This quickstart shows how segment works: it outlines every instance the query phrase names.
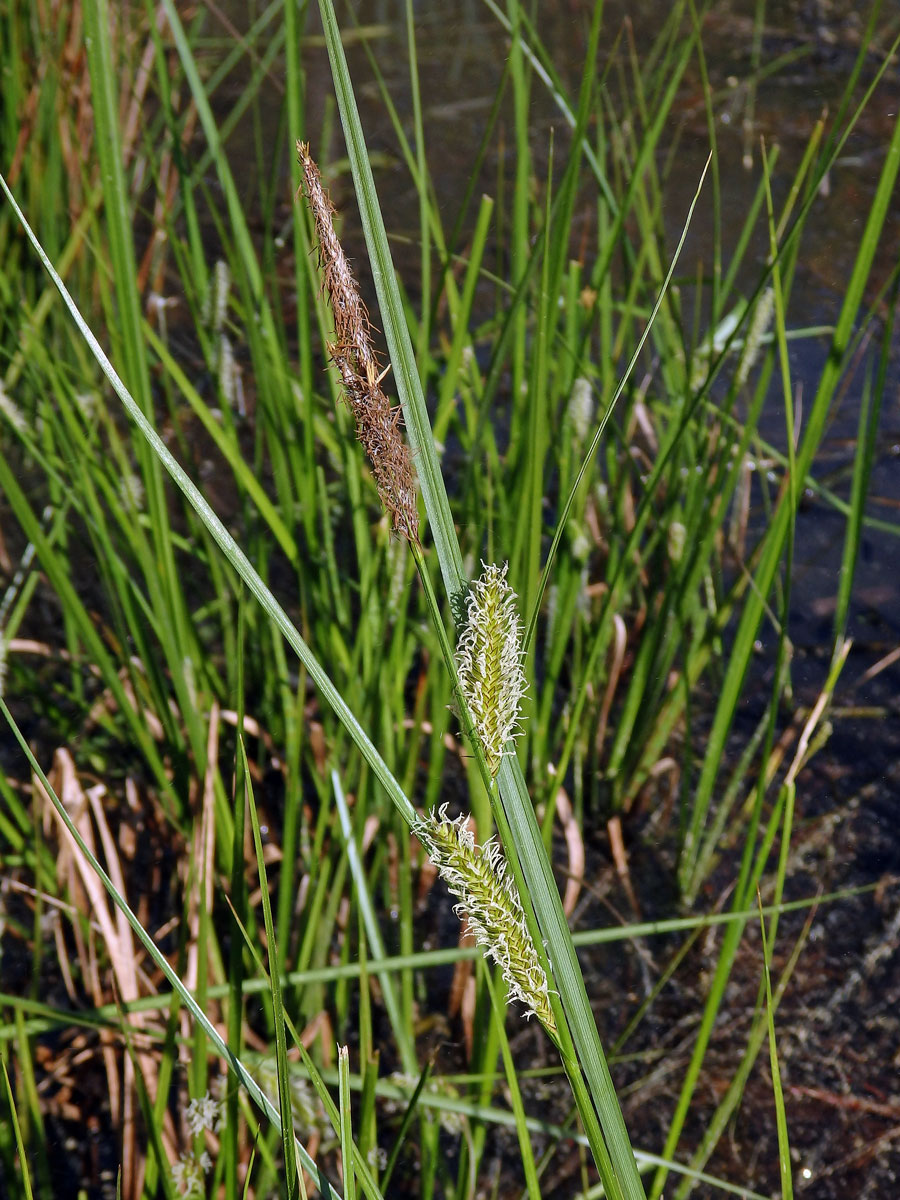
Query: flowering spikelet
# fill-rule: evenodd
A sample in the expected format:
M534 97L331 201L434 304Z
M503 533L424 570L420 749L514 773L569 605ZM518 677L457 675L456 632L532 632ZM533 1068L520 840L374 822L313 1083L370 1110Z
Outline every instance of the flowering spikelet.
M775 296L774 289L770 287L765 290L760 298L752 315L746 335L742 356L736 374L736 385L740 388L745 384L752 368L758 357L762 342L771 322L775 307Z
M507 563L502 566L482 564L485 572L473 585L468 599L466 624L459 639L456 656L461 686L470 710L492 777L497 775L507 741L520 733L517 727L521 699L527 686L522 666L522 630L515 604L516 596L506 581Z
M551 1033L556 1029L549 998L547 978L528 930L520 899L499 843L491 837L481 848L476 848L468 816L464 814L451 821L445 803L437 814L433 811L415 825L413 830L426 849L452 894L460 899L454 910L460 918L465 914L477 944L485 948L485 955L499 965L511 996L525 1005L528 1017L534 1013Z
M368 456L381 501L392 517L394 530L418 543L418 518L415 477L409 450L400 433L400 409L392 407L380 385L383 376L370 334L370 322L355 279L334 228L334 207L323 187L317 166L311 157L308 144L298 142L297 147L307 199L314 219L319 245L319 260L335 323L335 340L327 350L341 377L345 397L355 417L358 437Z
M574 381L567 408L567 416L572 426L573 431L579 442L584 442L588 440L594 413L594 402L590 380L580 375Z

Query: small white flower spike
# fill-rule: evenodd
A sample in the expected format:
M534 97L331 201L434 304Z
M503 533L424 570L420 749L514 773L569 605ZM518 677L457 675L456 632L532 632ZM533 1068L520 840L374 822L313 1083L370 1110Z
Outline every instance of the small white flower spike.
M506 743L521 732L518 727L520 704L527 686L522 664L522 625L516 609L516 595L506 581L507 563L502 566L482 564L485 572L472 586L467 605L467 621L459 640L456 655L460 681L492 778L498 773Z
M535 1014L549 1031L555 1033L556 1027L549 999L547 978L528 930L519 895L498 842L492 838L477 849L466 813L450 820L445 803L437 813L433 811L415 825L413 830L426 849L452 894L460 899L454 910L460 917L465 914L477 944L485 948L485 955L499 965L511 996L526 1006L528 1016Z

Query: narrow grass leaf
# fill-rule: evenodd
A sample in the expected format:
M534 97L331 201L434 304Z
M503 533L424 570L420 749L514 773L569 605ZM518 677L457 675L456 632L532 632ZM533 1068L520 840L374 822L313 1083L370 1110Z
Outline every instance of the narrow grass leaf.
M237 804L248 805L253 835L267 943L276 1054L276 1060L285 1176L284 1183L287 1200L295 1200L299 1192L298 1167L296 1155L296 1139L294 1135L289 1072L279 965L259 820L250 783L250 776L243 736L239 734L237 741L237 763L236 782Z
M760 924L762 940L766 1019L768 1034L773 1091L775 1104L779 1151L779 1163L782 1193L782 1200L792 1200L793 1194L789 1139L777 1049L769 961L769 953L764 919L760 912ZM761 896L757 888L757 900L761 911Z
M346 1200L356 1200L356 1192L354 1166L354 1150L352 1128L352 1112L349 1067L349 1051L347 1046L338 1046L338 1053L340 1131L343 1168L344 1196Z
M8 1074L6 1061L2 1060L2 1067L11 1122L18 1154L21 1179L25 1200L34 1200L27 1155L16 1109L15 1101Z
M376 973L381 984L385 1005L399 1048L404 1071L414 1073L419 1068L411 1032L403 1018L394 983L389 974L382 973L377 969L386 956L384 944L370 893L366 875L355 839L349 811L337 771L332 771L332 786L347 857L356 891L356 897L363 919Z
M491 1019L497 1028L511 1106L515 1120L515 1126L526 1184L527 1193L531 1200L541 1200L541 1191L534 1156L534 1152L516 1069L504 1025L505 1004L497 993L498 986L489 967L485 965L484 972L485 982L491 997Z
M386 1195L393 1172L406 1143L407 1135L418 1110L419 1101L423 1094L432 1070L432 1063L428 1061L418 1076L416 1084L408 1099L395 1137L395 1141L387 1161L381 1180L382 1192Z

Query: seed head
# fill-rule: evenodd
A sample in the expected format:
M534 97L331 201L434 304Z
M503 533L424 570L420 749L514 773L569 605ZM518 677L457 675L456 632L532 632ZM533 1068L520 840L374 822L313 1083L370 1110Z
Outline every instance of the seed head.
M521 732L518 727L520 705L527 686L522 664L522 629L516 606L516 595L506 581L507 563L502 566L481 564L485 567L481 578L473 584L467 603L467 620L457 646L457 664L462 690L467 702L492 776L497 775L507 741Z
M391 515L395 531L418 543L418 526L415 475L408 447L400 433L400 409L392 407L380 384L383 376L370 334L370 322L354 276L334 228L334 208L323 187L318 169L306 144L298 141L297 146L307 200L314 219L319 245L319 260L335 323L335 341L329 345L329 354L340 375L346 400L355 417L358 437L368 456L382 504Z
M752 315L747 331L743 351L736 374L736 387L743 387L757 358L772 319L775 308L775 294L773 288L767 288L762 294Z
M511 996L526 1006L526 1017L535 1014L552 1034L557 1029L549 1001L547 978L528 930L519 896L499 843L493 837L478 849L475 845L469 817L465 814L450 820L445 803L437 813L431 812L412 829L426 849L452 894L460 900L453 910L461 917L465 914L477 944L485 948L485 955L499 965Z

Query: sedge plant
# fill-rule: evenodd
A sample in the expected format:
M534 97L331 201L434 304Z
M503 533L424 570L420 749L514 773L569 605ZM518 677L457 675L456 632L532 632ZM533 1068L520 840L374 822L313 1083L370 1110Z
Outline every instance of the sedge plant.
M31 156L3 156L55 270L48 288L7 207L0 225L6 279L0 489L19 529L13 583L0 600L0 641L8 696L33 694L35 640L22 636L48 593L62 612L53 687L41 698L54 733L137 812L146 795L156 855L185 846L184 946L155 946L135 895L106 875L159 977L140 1033L97 992L78 1008L86 1029L113 1027L139 1065L149 1036L162 1067L157 1090L132 1086L150 1137L144 1191L174 1193L166 1098L180 1087L185 1163L200 1164L206 1138L222 1137L210 1184L236 1198L253 1130L253 1187L274 1190L291 1147L288 1122L342 1160L368 1196L379 1195L378 1130L383 1102L401 1106L400 1141L418 1136L423 1192L463 1190L482 1162L487 1127L514 1122L530 1195L541 1192L533 1124L519 1094L501 993L524 996L528 1035L560 1057L608 1195L640 1196L641 1185L547 854L559 784L570 786L579 822L627 811L652 789L663 754L682 739L679 886L688 901L700 894L725 845L743 846L738 883L692 1053L652 1189L668 1194L725 990L778 844L769 947L788 864L794 777L824 728L813 724L785 789L777 777L779 720L792 692L789 646L783 636L767 707L734 769L726 753L761 624L787 627L792 526L804 490L847 517L846 568L834 631L837 670L864 510L885 367L872 374L848 505L818 475L816 454L845 372L889 289L865 293L897 169L894 133L837 326L792 330L787 319L802 237L823 180L877 89L889 52L858 99L868 29L831 125L817 124L786 194L769 194L776 156L764 149L736 244L724 259L718 153L711 160L713 256L692 318L689 278L668 286L663 196L681 136L670 118L690 63L699 66L715 152L717 98L705 64L702 13L675 4L645 66L623 41L598 76L602 5L592 6L581 83L572 95L522 5L485 8L511 48L475 161L489 161L508 95L517 174L448 231L434 194L421 102L409 128L398 114L374 43L372 73L418 198L421 304L405 292L388 245L336 15L323 3L323 28L388 351L382 364L360 300L348 298L326 191L313 222L284 204L275 167L256 171L264 240L257 245L225 142L237 122L248 121L261 151L273 123L262 102L283 49L287 102L275 125L285 161L304 137L294 182L344 183L329 155L336 112L327 104L319 130L305 126L303 6L263 11L247 32L249 79L224 119L216 101L243 49L227 40L219 67L205 73L206 13L184 25L171 3L147 29L144 120L120 129L116 40L106 5L86 4L90 54L29 97L28 54L13 55L2 145L17 145L16 112L31 122ZM420 1070L411 1036L425 969L472 955L467 947L420 953L412 920L421 856L409 830L429 848L497 969L478 968L472 1074L457 1087ZM36 1040L77 1018L41 1001L38 955L28 997L4 998L3 1052L12 1051L15 1135L0 1133L0 1161L10 1170L27 1142L24 1186L52 1196L52 1165L34 1065ZM1 776L4 860L36 886L32 929L10 916L17 936L41 946L44 896L62 898L53 839L17 781ZM786 429L787 455L762 440L758 427L773 373L784 397L794 393L789 339L830 338L829 363L801 429ZM233 730L252 740L245 780L277 754L284 783L277 867L264 846L247 856L256 789L231 788ZM732 1117L790 973L792 957L747 1040L746 1054L679 1186L691 1190ZM57 310L61 278L110 338L130 425L103 400L92 361L110 368L95 336ZM470 822L441 811L454 762L442 717L451 706L464 730ZM539 188L527 112L541 98L559 115L552 170ZM767 468L790 484L772 492L772 519L755 545L736 514ZM191 1132L221 1057L245 1086L227 1089L225 1129ZM718 697L709 751L699 763L691 697L712 682ZM313 1032L326 1010L359 1047L360 1077ZM260 997L256 1029L278 1053L257 1065L244 1044L248 997ZM572 257L571 231L588 194L597 253ZM102 161L72 157L89 93ZM755 293L742 285L760 225L768 251ZM445 1160L433 1112L463 1139L458 1169ZM155 234L142 259L135 255L134 208L148 213ZM21 45L34 32L4 12L2 46ZM409 88L419 96L416 34L408 7ZM379 912L399 912L396 946L379 941ZM320 1095L300 1111L297 1055ZM297 1188L314 1180L321 1164L298 1150ZM390 1048L375 1035L375 996L393 1030ZM170 270L181 280L181 311L162 301ZM513 1114L494 1103L501 1057ZM274 894L271 913L250 899L263 876ZM378 1054L395 1057L404 1079L379 1077ZM331 345L332 371L316 370L315 345ZM76 911L71 923L86 946L91 917ZM289 211L291 270L278 258ZM359 1089L361 1120L349 1120L348 1088ZM388 1182L405 1157L399 1142L384 1169ZM759 80L788 63L759 63ZM647 365L641 386L625 366Z

